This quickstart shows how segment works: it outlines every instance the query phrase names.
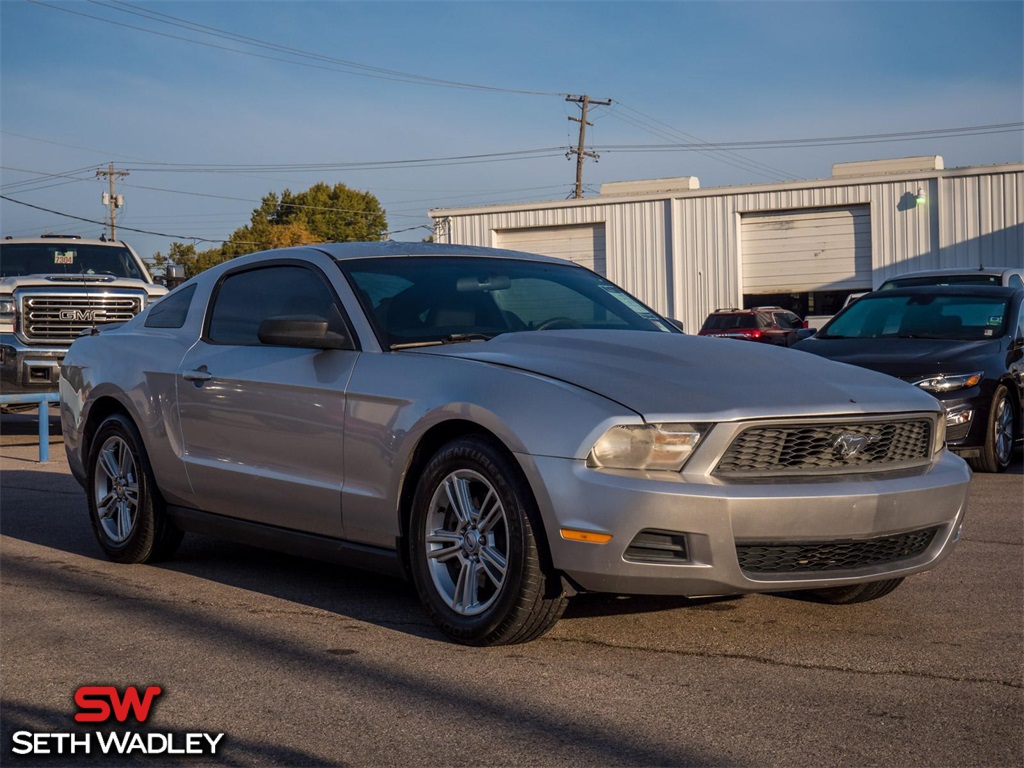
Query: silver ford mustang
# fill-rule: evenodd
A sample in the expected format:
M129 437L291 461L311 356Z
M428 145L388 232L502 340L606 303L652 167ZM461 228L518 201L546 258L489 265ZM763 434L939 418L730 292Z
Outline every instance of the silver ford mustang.
M578 591L695 596L785 591L835 605L878 598L948 556L960 535L970 474L963 461L944 449L944 418L936 399L896 379L791 350L686 336L642 303L595 273L561 260L483 248L401 243L350 243L284 249L237 258L193 278L131 321L76 339L61 368L61 415L70 467L87 494L92 524L101 548L115 561L138 564L171 555L187 530L407 576L440 629L459 643L486 645L529 641L549 630Z

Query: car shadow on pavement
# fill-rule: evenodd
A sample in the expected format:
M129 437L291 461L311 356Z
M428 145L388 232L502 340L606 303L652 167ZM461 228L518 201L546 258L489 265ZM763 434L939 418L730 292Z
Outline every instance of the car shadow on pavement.
M737 608L736 602L743 599L744 595L733 595L691 598L678 596L660 595L618 595L602 593L582 593L572 599L562 620L645 614L681 609L705 611L731 611Z
M243 599L241 605L228 595L231 604L179 592L173 597L154 590L134 568L107 564L84 567L73 564L58 565L21 554L5 557L3 578L17 584L30 584L35 592L80 596L93 619L116 627L128 622L147 638L155 638L169 647L187 648L200 659L207 651L239 658L249 670L288 670L299 679L329 679L333 686L367 705L401 706L446 724L474 724L485 720L512 744L540 741L550 750L566 749L577 764L731 765L673 732L659 735L633 733L627 725L609 722L596 729L573 708L536 707L517 690L502 689L502 660L509 655L508 649L467 648L445 641L418 623L411 633L437 639L432 648L389 639L386 634L368 636L344 617L375 621L366 603L346 604L337 619L295 619L308 631L292 630L294 611L286 611L276 620L266 604ZM419 610L410 596L399 594L394 582L377 582L346 572L331 580L327 571L291 558L255 557L240 548L215 553L229 564L230 576L208 564L202 547L174 566L177 571L243 583L262 571L260 593L297 597L296 590L311 591L302 602L329 610L359 591L359 600L381 600L376 610L389 616L378 624L409 633L410 627L396 626L396 619ZM224 761L228 764L323 765L331 762L287 748L278 754L269 739L256 741L247 727L238 725L251 736L238 738L239 753ZM51 728L59 712L30 707L8 699L3 702L6 723L30 722L29 727ZM408 664L390 654L411 654L432 657L434 665ZM267 589L275 578L287 578L286 589ZM477 668L477 676L468 685L462 668ZM229 744L235 740L236 726L225 724ZM480 686L478 677L494 675L493 684ZM112 575L120 567L134 574L124 578ZM535 652L542 657L552 650L541 647ZM308 632L311 621L317 630Z
M402 580L190 533L172 558L149 565L326 611L360 621L367 621L435 640L442 638L421 608L411 586ZM5 469L0 487L0 531L2 535L112 565L97 544L89 520L86 498L80 486L65 472L52 472L41 468L13 469L5 456Z
M411 584L399 579L195 534L188 534L177 552L169 559L151 566L250 591L431 639L442 638L420 605ZM107 563L91 531L84 493L66 473L16 469L3 472L3 513L0 517L0 534ZM563 620L658 612L682 608L698 610L731 610L734 597L692 598L673 596L635 596L600 594L579 594L571 600Z

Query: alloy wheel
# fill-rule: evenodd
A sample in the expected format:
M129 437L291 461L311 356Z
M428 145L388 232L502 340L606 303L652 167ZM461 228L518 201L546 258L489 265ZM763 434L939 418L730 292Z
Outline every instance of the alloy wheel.
M447 475L434 491L425 520L424 541L429 572L437 593L450 609L463 616L476 616L490 608L498 598L507 579L509 550L509 533L506 512L495 488L483 475L469 469L460 469Z
M1006 397L1001 397L995 406L996 412L993 420L994 436L994 450L998 464L1003 465L1009 463L1013 447L1013 414L1012 409Z
M129 538L135 526L139 508L139 481L135 458L130 447L121 436L113 436L108 438L99 451L94 477L94 496L99 522L104 533L112 543L121 544Z

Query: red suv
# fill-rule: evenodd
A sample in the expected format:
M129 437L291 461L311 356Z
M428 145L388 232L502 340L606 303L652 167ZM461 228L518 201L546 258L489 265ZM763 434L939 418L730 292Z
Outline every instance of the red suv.
M761 342L784 346L791 346L801 339L797 333L807 325L795 314L780 307L757 307L750 309L719 309L708 316L699 332L700 336L713 336Z

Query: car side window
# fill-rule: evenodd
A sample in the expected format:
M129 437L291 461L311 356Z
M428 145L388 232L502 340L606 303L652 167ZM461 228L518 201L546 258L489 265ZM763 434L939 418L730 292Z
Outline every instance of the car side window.
M273 265L230 274L218 286L208 322L206 337L211 343L259 346L258 328L266 318L285 316L322 318L328 320L328 330L352 337L348 332L335 295L322 276L305 267L290 265Z
M148 328L162 328L173 329L183 327L197 286L192 285L164 297L151 308L144 325Z
M803 325L797 316L786 312L775 313L775 320L780 327L787 330L800 328Z
M1008 282L1009 286L1017 289L1024 288L1024 279L1019 275L1014 274L1010 276L1010 277Z

